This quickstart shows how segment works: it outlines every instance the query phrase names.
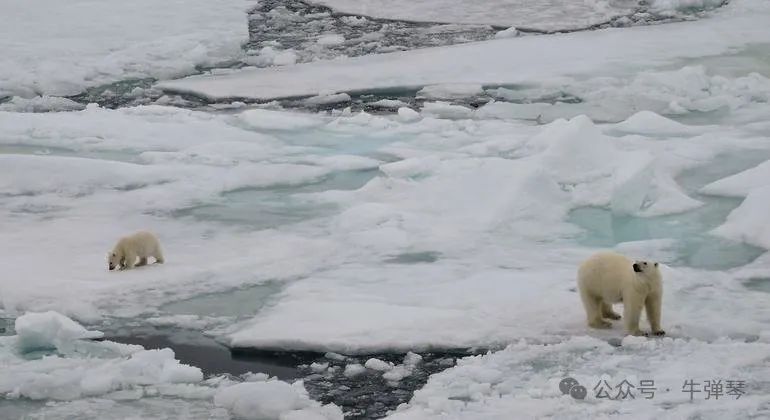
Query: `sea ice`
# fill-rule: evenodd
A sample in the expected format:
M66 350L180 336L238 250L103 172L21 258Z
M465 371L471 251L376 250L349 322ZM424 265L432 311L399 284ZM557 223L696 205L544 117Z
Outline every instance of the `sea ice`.
M410 2L405 0L314 0L314 2L328 6L340 12L379 18L415 21L475 24L506 26L513 25L544 30L565 30L589 26L632 11L632 5L628 2L609 2L599 1L573 2L561 0L548 0L535 3L519 0L487 0L470 3L459 0ZM666 4L660 7L675 5Z
M495 34L495 38L498 39L509 38L518 36L521 33L514 27L512 26L504 30L499 31Z
M398 118L403 122L410 122L419 120L421 118L419 113L410 108L404 106L400 106L397 111Z
M304 102L309 105L329 105L350 102L351 98L347 93L340 93L336 94L320 95L305 99Z
M99 338L104 335L100 332L87 330L69 318L54 312L41 313L27 313L17 318L16 327L18 336L0 337L0 358L3 368L3 374L0 378L0 394L8 398L71 400L87 397L101 396L121 390L129 390L145 386L161 386L177 384L198 384L204 379L200 369L179 363L170 349L145 350L140 347L108 342L78 342L79 339ZM192 398L195 393L210 397L211 393L207 388L176 390L168 388L169 393L183 392ZM30 358L24 353L57 348L57 353L39 358Z
M97 335L57 315L38 323L28 311L56 310L85 322L143 320L150 324L212 329L228 345L365 354L376 352L483 348L490 354L459 359L457 366L435 375L394 418L510 418L511 412L551 418L612 416L621 413L649 413L650 418L767 416L766 385L770 313L766 292L749 284L769 276L767 255L729 271L683 264L678 254L713 226L722 225L713 233L768 248L766 164L745 170L767 158L769 81L755 61L742 59L769 39L767 2L737 0L698 21L650 27L510 39L263 70L229 71L171 83L198 94L269 98L400 87L444 100L485 93L499 99L476 110L450 103L430 102L419 113L394 100L380 105L399 109L396 115L337 110L317 114L283 111L274 104L214 112L154 106L31 114L0 111L0 164L10 174L0 180L0 258L2 316L19 316L19 335L0 338L0 396L47 401L38 416L80 417L91 407L99 414L110 411L102 401L111 400L116 412L159 418L147 407L155 403L169 414L169 403L196 408L191 417L235 417L342 418L340 409L311 401L302 387L250 374L241 385L224 377L202 380L201 370L180 363L172 352L81 339ZM609 331L588 330L575 288L575 267L594 250L584 243L613 247L637 258L660 258L664 275L664 340L623 339L619 322ZM680 393L661 394L659 400L577 402L557 389L566 373L591 386L604 375L613 380L643 380L640 365L660 384L676 391L684 379L746 379L749 392L730 406L688 402ZM168 263L123 273L108 273L103 255L119 236L138 228L152 228L167 249ZM700 258L744 261L757 255L714 235L717 246ZM371 362L389 383L405 379L420 359L410 352L401 364ZM15 110L67 107L44 98L27 102L14 98L4 103ZM169 68L162 53L156 65L174 74L199 60L185 56ZM218 318L195 312L229 305L238 308ZM628 230L664 232L629 244ZM127 74L121 66L93 79L95 84ZM89 83L40 85L42 89L80 90ZM182 316L165 313L175 300L189 303ZM164 46L141 44L141 55L167 51ZM344 375L366 374L365 366L349 363ZM747 198L743 201L699 196L697 192ZM17 350L48 347L45 358ZM26 95L36 81L12 84ZM607 224L609 242L591 224ZM157 73L138 60L141 77ZM585 226L570 215L582 211ZM190 297L210 302L196 307ZM120 49L119 57L138 58ZM727 69L717 60L730 58Z
M763 360L770 356L770 346L766 343L745 343L728 340L720 340L710 343L692 339L668 338L657 340L626 338L620 347L614 347L601 340L585 337L574 337L561 342L552 344L533 343L523 340L508 346L505 350L459 360L456 367L431 376L423 389L416 391L411 401L386 418L395 420L453 418L477 418L500 419L510 418L511 413L526 413L527 417L555 419L615 417L645 419L686 417L695 412L705 418L717 418L728 412L744 417L765 416L770 396L761 390L763 380L770 372ZM587 390L583 401L562 392L558 385L567 377L573 378ZM708 391L716 388L703 388L714 381L722 385L719 402ZM687 388L687 381L691 381L693 387ZM729 396L726 383L731 383Z
M345 366L345 369L343 373L346 377L351 378L365 373L367 369L363 366L359 364L349 364Z
M24 98L16 96L12 98L8 101L0 104L0 111L17 112L40 112L63 111L72 111L85 109L85 105L66 98L45 95L31 98Z
M247 420L251 419L256 420L300 419L310 418L332 420L339 420L343 418L341 410L333 404L322 406L318 403L310 400L300 382L293 385L278 380L269 380L261 382L247 382L233 385L219 390L214 398L215 404L226 408L233 414L235 418Z
M429 85L417 92L417 98L438 99L456 99L472 97L472 96L482 94L483 92L482 86L477 84L448 84L444 85Z
M454 105L444 101L438 101L434 102L425 102L420 112L424 115L431 116L438 118L455 119L466 119L471 118L473 114L473 110L467 107L459 105Z
M56 349L67 345L74 340L99 338L103 337L103 333L99 331L90 331L71 319L54 311L49 311L42 313L29 312L15 319L15 330L18 337L18 346L20 351L25 352L37 350Z
M317 40L317 44L324 46L333 46L341 44L345 42L345 36L338 34L327 34L319 37Z
M78 94L87 88L128 79L154 78L165 79L196 73L195 66L210 66L238 58L241 54L240 44L248 39L246 10L253 5L247 1L214 2L203 0L158 3L151 0L143 0L127 3L117 0L94 2L86 0L76 0L65 3L49 0L33 0L23 3L3 2L4 23L0 29L0 49L6 57L0 64L0 97L13 95L29 98L39 95L64 96Z
M770 161L767 161L755 167L739 173L719 180L709 184L701 188L700 192L707 194L718 195L732 197L746 197L755 189L766 186L770 177Z
M739 207L734 210L729 214L725 223L714 230L713 233L727 238L747 243L767 249L770 249L770 212L768 212L768 203L770 203L770 186L765 185L751 190Z
M610 130L624 134L638 134L653 137L690 136L703 132L696 127L688 126L661 116L653 112L644 110L637 113L624 121L614 125Z
M388 109L393 109L398 110L399 108L407 106L408 104L400 100L386 99L383 99L376 101L369 104L370 106Z
M363 365L368 369L384 372L388 371L394 368L393 364L386 362L376 358L371 358L366 361L367 362Z
M684 59L723 54L748 45L766 42L770 37L770 28L764 24L770 14L770 5L760 0L744 0L729 3L719 12L697 21L668 25L599 30L549 36L519 37L458 45L316 62L281 68L247 69L224 75L202 75L158 84L158 88L215 98L247 97L264 100L290 97L313 96L323 92L362 91L402 87L419 87L438 84L510 85L543 82L566 76L611 76L620 71L679 63ZM742 98L720 94L723 87L729 87L725 78L717 78L713 91L699 91L699 97L717 96L710 100L699 100L695 103L671 104L686 109L711 110L741 102ZM670 80L672 92L692 89L712 79L683 74L679 81ZM766 78L757 74L748 76L744 88L746 95L752 95L755 88L766 84ZM761 89L758 95L767 96L767 89ZM462 57L462 65L457 65L457 57ZM464 11L468 2L462 2ZM445 7L434 9L443 11Z
M247 56L244 60L246 63L260 67L275 65L277 66L294 65L298 60L298 55L293 49L281 50L276 50L274 47L266 46L262 48L255 54Z

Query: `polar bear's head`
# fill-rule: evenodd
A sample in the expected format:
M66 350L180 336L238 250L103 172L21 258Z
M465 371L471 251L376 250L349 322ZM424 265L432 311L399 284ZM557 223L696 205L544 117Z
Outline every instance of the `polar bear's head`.
M651 279L660 279L659 262L643 261L636 261L633 265L634 272L638 273L647 277Z
M108 270L113 270L117 268L122 268L125 264L125 258L117 252L112 251L107 254L108 266Z

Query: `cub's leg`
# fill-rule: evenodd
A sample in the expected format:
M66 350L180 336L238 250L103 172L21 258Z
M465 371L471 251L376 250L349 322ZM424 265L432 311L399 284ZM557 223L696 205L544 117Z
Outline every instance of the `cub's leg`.
M163 264L165 260L163 254L159 245L157 245L153 256L155 258L156 262L156 263Z
M140 256L139 261L136 265L137 267L147 265L148 259L147 257L141 257Z
M125 269L131 269L135 267L137 257L135 254L127 253L125 259Z

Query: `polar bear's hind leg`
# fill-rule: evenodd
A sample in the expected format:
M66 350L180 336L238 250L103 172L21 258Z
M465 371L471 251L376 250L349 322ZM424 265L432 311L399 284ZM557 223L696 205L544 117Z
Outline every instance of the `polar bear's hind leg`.
M155 252L154 258L155 258L157 264L162 264L165 262L164 257L159 247L158 247Z
M617 320L622 319L620 315L614 312L611 305L605 302L602 302L601 305L602 316L605 318L611 319L613 320Z
M588 325L593 328L602 329L606 329L611 327L610 323L602 319L602 303L600 299L594 296L592 296L586 291L581 289L581 297L586 312Z

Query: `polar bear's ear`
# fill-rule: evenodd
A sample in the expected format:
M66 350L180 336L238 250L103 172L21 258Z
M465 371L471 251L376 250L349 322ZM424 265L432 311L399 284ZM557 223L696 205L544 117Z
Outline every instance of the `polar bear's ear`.
M638 263L634 263L633 266L634 271L638 273L642 272L641 268Z

